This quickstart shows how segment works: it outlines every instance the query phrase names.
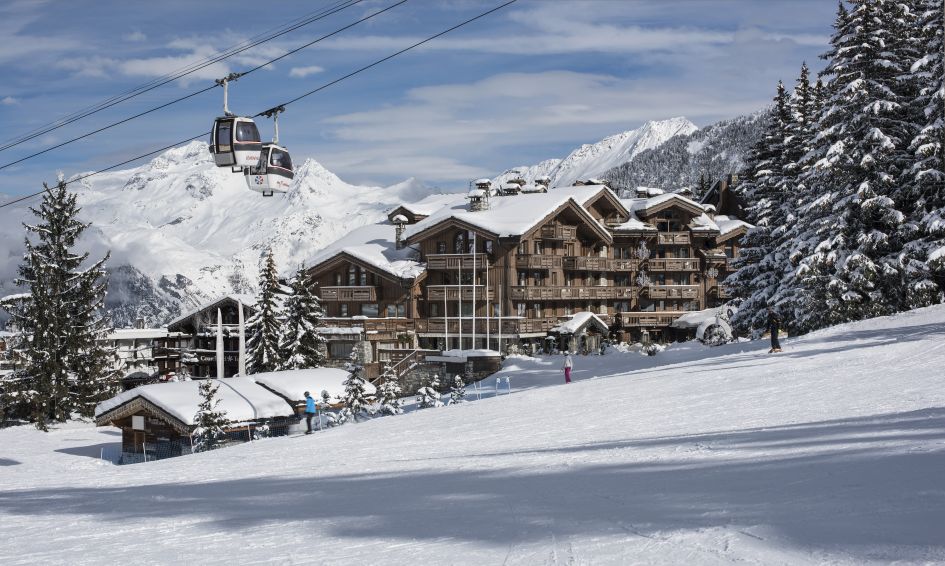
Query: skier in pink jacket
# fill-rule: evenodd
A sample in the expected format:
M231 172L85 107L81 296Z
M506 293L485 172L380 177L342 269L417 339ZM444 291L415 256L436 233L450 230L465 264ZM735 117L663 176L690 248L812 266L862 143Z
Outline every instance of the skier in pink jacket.
M571 380L571 372L573 365L573 361L571 356L568 352L564 361L563 366L565 377L565 382L570 384Z

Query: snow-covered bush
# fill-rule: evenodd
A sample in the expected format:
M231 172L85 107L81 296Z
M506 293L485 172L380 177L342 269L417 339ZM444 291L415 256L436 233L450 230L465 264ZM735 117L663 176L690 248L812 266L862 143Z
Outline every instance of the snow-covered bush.
M417 392L416 400L419 409L443 406L440 398L440 393L438 392L439 384L438 375L435 374L429 384L420 388Z
M229 424L225 410L217 409L221 400L216 396L220 385L216 379L204 379L199 388L201 400L194 418L196 428L192 435L194 452L211 450L220 446L226 439L225 427Z
M450 404L454 404L461 403L466 401L466 394L465 383L460 375L455 375L450 394Z
M403 413L402 390L394 373L388 368L382 377L383 381L378 390L379 404L378 412L384 415L397 415Z

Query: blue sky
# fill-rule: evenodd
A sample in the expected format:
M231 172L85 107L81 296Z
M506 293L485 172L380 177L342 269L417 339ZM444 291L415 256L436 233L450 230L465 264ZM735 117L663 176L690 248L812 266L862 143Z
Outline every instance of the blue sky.
M297 161L310 156L351 183L389 184L413 176L431 185L460 188L473 178L567 154L574 147L638 126L647 120L684 115L699 125L757 110L770 101L778 78L792 85L802 60L819 70L837 3L831 0L520 0L513 5L442 38L290 106L280 120L281 139ZM264 2L168 0L148 3L7 1L0 5L0 143L336 2ZM230 90L230 107L234 112L256 114L497 5L502 0L410 0L403 5L240 80ZM216 90L15 166L0 170L0 193L12 195L34 191L57 174L95 170L205 131L222 108L222 90ZM212 78L253 66L396 2L369 0L222 63L19 146L0 152L0 165L212 84ZM272 133L269 124L260 125L264 138Z

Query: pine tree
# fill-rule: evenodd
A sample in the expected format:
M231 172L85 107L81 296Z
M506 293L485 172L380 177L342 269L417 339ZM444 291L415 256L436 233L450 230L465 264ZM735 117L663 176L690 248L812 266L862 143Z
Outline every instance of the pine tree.
M225 429L229 423L225 411L218 408L221 401L217 396L220 384L216 379L206 379L201 382L199 388L201 399L194 421L196 427L192 435L194 452L211 450L220 446L225 440L226 436Z
M382 383L378 390L379 400L379 410L382 414L389 415L397 415L403 413L402 390L398 382L397 376L388 366L381 378Z
M460 375L455 375L450 394L450 403L453 404L462 403L466 401L466 394L465 383Z
M317 326L324 313L317 299L308 286L304 269L300 268L290 284L290 293L284 304L285 319L279 343L280 357L283 361L279 369L303 369L321 367L325 362L324 350L325 346L325 339L317 333Z
M274 371L282 366L279 347L279 338L281 323L281 309L280 298L283 293L279 282L272 250L267 252L260 275L260 288L259 297L256 307L258 312L251 317L247 324L249 339L247 343L248 356L248 374Z
M440 385L438 375L434 374L429 384L419 388L416 395L417 404L419 409L438 407L442 406L441 397L438 390Z
M782 178L784 173L785 143L792 121L787 93L782 82L778 81L774 110L769 117L764 135L751 154L749 179L739 187L743 202L750 203L746 210L747 220L754 225L741 242L741 253L736 263L737 271L726 280L725 285L732 295L742 299L735 322L742 333L747 333L753 328L763 328L764 314L780 280L781 265L773 258L777 240L784 226L788 198Z
M344 400L345 408L345 412L358 422L360 416L368 412L370 404L367 399L366 384L364 377L363 358L363 345L359 341L352 351L350 360L346 367L349 374L348 378L344 381L345 391L345 396Z
M76 253L75 247L88 225L79 220L75 194L68 191L67 184L61 179L54 188L46 187L40 207L29 209L41 221L37 224L23 224L28 233L36 236L35 242L26 237L26 250L16 283L29 291L4 300L1 306L11 314L12 322L21 332L16 348L25 366L16 372L4 389L4 395L13 412L26 417L42 430L47 430L50 422L67 420L75 410L90 417L97 402L111 395L118 376L110 368L110 352L95 342L105 331L105 322L100 313L105 293L105 263L109 256L83 269L89 253Z

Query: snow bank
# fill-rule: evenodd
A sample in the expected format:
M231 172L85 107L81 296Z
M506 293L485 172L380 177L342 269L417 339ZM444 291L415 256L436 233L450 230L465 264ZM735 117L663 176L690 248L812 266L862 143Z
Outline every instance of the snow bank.
M344 382L350 374L347 370L336 368L315 368L298 370L261 373L249 377L269 389L290 400L304 401L304 391L309 391L316 399L320 398L322 391L327 391L331 397L344 396L345 391ZM369 382L365 382L365 389L368 395L374 395L376 391L375 387Z

